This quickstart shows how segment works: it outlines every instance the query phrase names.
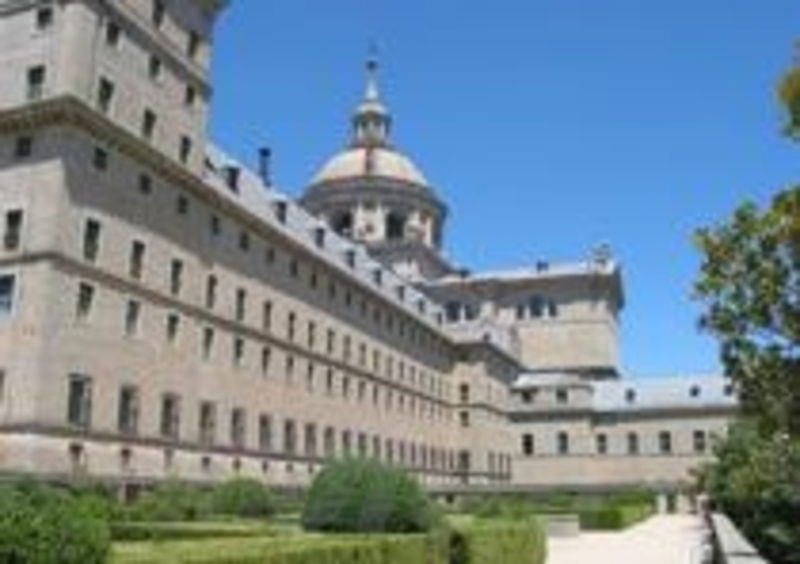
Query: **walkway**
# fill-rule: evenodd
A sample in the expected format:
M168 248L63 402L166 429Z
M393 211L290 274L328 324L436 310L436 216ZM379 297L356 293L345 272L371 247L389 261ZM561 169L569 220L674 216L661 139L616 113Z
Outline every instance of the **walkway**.
M583 533L577 537L549 539L549 557L546 564L701 564L701 544L703 536L703 526L699 517L691 515L658 515L625 531L609 533Z

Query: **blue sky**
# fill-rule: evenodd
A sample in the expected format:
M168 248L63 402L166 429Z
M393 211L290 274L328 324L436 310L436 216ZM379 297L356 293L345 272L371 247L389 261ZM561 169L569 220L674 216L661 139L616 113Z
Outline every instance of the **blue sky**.
M800 37L800 2L787 0L650 0L502 0L493 2L456 0L234 0L217 29L212 135L223 147L253 164L258 145L273 147L275 182L293 194L299 194L317 168L347 141L349 115L363 91L363 60L372 39L380 45L383 94L395 117L394 142L412 156L451 207L445 243L449 256L474 270L530 264L539 259L566 261L584 258L595 244L608 241L623 264L628 299L623 318L623 365L628 373L645 376L718 371L716 343L695 330L700 307L689 298L700 260L690 240L695 227L722 220L743 198L764 202L777 190L800 180L800 149L780 136L782 113L775 99L775 84L792 62L794 41Z

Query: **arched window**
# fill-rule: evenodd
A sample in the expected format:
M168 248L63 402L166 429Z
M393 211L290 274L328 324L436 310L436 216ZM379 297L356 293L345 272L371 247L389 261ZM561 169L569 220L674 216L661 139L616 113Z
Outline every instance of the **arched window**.
M396 212L390 212L386 217L386 238L389 240L401 240L404 238L405 232L406 217Z

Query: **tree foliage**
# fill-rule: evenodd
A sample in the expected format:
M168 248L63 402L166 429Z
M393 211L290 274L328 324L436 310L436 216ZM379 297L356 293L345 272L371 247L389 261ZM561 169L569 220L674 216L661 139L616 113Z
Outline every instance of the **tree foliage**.
M779 98L787 110L789 120L786 126L786 133L796 139L800 138L800 67L796 67L785 76L779 88Z
M254 518L267 517L273 514L275 510L275 500L267 486L255 479L237 478L226 482L215 488L211 495L211 502L213 510L216 514L235 516L246 518Z
M383 532L406 533L429 531L437 521L437 515L434 506L415 479L401 470L372 460L356 459L347 459L329 464L316 477L308 493L302 519L303 526L308 530L332 532Z
M706 302L707 308L700 324L720 339L722 360L727 374L737 387L745 414L756 418L766 432L787 432L795 436L800 434L800 189L796 187L779 193L764 210L752 203L745 203L738 208L728 222L698 231L697 241L703 255L700 278L696 285L697 295Z

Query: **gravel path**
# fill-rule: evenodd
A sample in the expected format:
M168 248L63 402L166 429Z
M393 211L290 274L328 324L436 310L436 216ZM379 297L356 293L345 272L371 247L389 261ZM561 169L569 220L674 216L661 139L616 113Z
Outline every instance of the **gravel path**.
M642 523L622 532L604 533L583 533L577 537L549 539L549 556L546 564L701 564L701 549L704 532L702 521L695 515L660 515L653 517Z

